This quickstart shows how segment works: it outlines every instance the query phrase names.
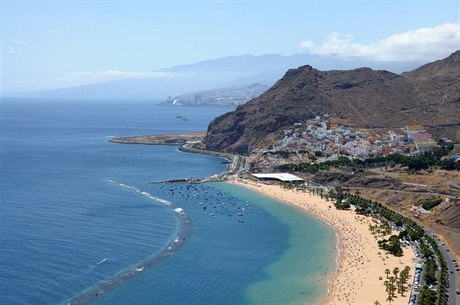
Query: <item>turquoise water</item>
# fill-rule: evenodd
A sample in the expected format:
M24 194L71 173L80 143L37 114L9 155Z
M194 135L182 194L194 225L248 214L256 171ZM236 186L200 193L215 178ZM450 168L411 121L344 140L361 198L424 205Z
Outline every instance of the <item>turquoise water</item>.
M326 224L295 208L254 192L249 192L245 189L234 185L222 184L218 187L229 192L233 195L261 206L264 210L273 215L290 231L287 237L288 247L277 260L271 263L265 270L268 277L264 280L251 284L246 291L246 296L250 304L313 304L326 295L327 276L334 270L335 250L336 237L334 233Z
M114 101L57 101L17 99L4 99L0 104L0 233L1 254L0 292L3 304L60 304L73 300L94 304L300 304L312 302L324 293L324 286L317 277L333 267L333 234L325 225L293 208L235 186L226 184L202 184L198 185L153 183L168 179L208 176L225 170L221 159L182 153L172 146L146 146L113 144L106 142L112 136L118 136L204 130L213 118L229 110L222 108L177 108L156 106L146 102ZM189 121L177 120L176 114L186 115ZM185 212L180 215L172 209L179 207Z

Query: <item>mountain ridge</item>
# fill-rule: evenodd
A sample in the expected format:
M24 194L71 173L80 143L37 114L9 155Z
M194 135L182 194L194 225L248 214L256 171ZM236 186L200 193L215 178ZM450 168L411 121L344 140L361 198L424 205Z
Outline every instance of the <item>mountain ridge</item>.
M359 68L351 70L342 70L320 71L309 65L290 70L268 90L260 96L239 107L234 111L217 118L208 126L208 135L205 140L206 145L209 150L246 153L253 147L265 147L269 145L273 137L283 128L317 115L330 114L340 124L351 127L372 128L399 128L409 124L422 124L437 135L454 137L460 126L460 52L457 51L445 59L430 63L400 75L384 70L373 70L369 68Z
M365 61L361 59L347 60L332 56L317 56L306 54L295 54L286 56L278 54L252 55L247 54L219 58L201 61L195 63L175 66L158 70L155 72L162 72L166 75L156 78L128 78L100 81L101 82L73 86L56 89L42 90L38 92L28 92L25 96L31 96L59 98L84 98L95 99L99 98L134 99L149 99L160 102L169 96L174 96L191 92L226 88L232 86L247 86L254 83L259 83L269 86L273 85L288 69L307 64L314 65L322 69L329 70L334 67L339 67L346 69L364 65L368 65L375 68L384 67L398 73L404 71L405 66L415 67L416 63L387 62ZM12 96L21 96L21 92L18 92Z

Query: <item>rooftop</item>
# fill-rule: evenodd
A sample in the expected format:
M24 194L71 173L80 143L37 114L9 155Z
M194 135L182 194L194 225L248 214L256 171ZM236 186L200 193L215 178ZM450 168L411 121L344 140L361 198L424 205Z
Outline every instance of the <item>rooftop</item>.
M259 179L270 179L277 180L285 182L302 181L304 181L305 180L297 176L287 173L262 173L258 174L253 174L251 175Z

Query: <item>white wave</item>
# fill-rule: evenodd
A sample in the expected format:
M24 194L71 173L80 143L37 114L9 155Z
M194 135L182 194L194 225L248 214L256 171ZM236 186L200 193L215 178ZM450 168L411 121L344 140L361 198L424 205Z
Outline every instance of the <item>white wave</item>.
M109 181L115 183L120 186L127 189L131 190L145 197L150 199L167 206L171 206L172 204L170 201L160 198L154 196L147 192L141 190L134 186L127 185L118 181L114 179L110 179Z
M104 258L99 262L96 264L96 266L104 263L108 261L108 258L106 257Z
M176 208L173 210L177 213L182 214L183 213L183 209L181 208Z

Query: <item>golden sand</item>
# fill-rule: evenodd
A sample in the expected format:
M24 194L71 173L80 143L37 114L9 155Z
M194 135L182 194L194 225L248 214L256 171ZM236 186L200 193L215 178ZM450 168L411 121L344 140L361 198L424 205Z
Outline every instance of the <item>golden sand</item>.
M371 305L378 300L382 305L389 304L386 300L388 296L384 283L386 279L385 269L393 270L396 266L402 270L406 266L411 267L409 281L411 283L414 273L414 267L415 255L409 247L403 248L405 254L400 258L387 254L382 250L378 248L377 239L369 230L369 226L372 222L372 218L356 214L352 211L337 210L332 203L315 195L294 190L285 189L278 185L270 185L244 180L235 180L231 182L259 192L278 200L295 206L322 220L331 226L337 234L338 242L337 269L329 281L327 298L321 303L335 305L356 304ZM396 305L408 303L410 293L406 292L403 298L399 293L391 304Z

